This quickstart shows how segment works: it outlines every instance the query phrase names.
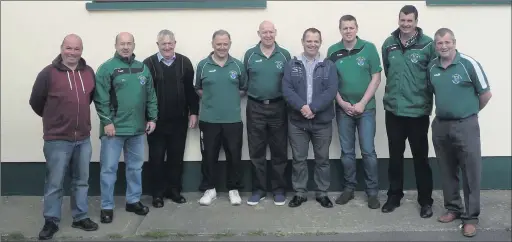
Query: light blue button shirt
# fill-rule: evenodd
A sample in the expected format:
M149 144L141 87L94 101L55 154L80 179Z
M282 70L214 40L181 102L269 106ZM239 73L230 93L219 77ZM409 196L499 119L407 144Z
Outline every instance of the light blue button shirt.
M164 64L168 66L172 65L172 64L176 58L176 57L175 53L172 58L168 59L166 59L162 56L160 52L158 52L157 55L158 60L163 62Z
M307 102L308 106L310 104L312 100L313 87L313 79L314 69L319 62L321 62L319 53L314 59L310 60L302 53L301 58L302 62L304 65L306 70L307 82Z

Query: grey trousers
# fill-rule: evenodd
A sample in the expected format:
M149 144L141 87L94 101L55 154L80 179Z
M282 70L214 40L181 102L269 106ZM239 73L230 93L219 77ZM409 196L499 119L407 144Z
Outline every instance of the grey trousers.
M310 128L299 128L289 121L288 128L288 134L293 157L292 166L292 184L297 196L306 197L307 192L308 176L309 171L307 161L310 140L313 146L315 166L314 171L314 180L317 186L316 197L325 196L330 185L330 172L329 149L332 138L332 122L320 126L316 125Z
M456 120L442 120L436 117L432 124L432 139L440 170L442 182L444 201L444 205L447 210L461 216L463 223L477 224L480 211L480 193L481 171L481 153L480 132L478 120L478 116L474 115L464 119ZM462 206L459 183L459 167L462 174L462 185L463 189L465 210Z

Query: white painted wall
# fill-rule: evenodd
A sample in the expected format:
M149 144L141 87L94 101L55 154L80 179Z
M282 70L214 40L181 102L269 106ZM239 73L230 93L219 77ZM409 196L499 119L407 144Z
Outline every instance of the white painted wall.
M83 56L94 69L114 54L114 36L121 31L128 31L134 34L136 42L135 53L140 61L157 51L156 35L160 29L167 28L175 32L177 39L177 50L190 58L194 65L211 51L211 34L222 27L231 33L233 42L231 52L233 56L241 58L246 49L257 43L258 37L256 33L259 23L266 19L272 20L278 28L277 42L297 54L302 50L300 40L302 32L309 27L319 28L323 34L324 42L321 51L325 52L330 45L340 40L338 21L342 14L352 14L357 18L360 27L359 36L373 42L380 47L385 39L397 26L397 16L400 8L405 4L413 4L419 9L419 24L430 37L439 27L449 27L455 32L459 50L477 59L486 71L494 96L480 117L483 156L511 156L511 72L511 10L509 6L481 6L427 7L423 1L370 1L270 1L266 10L180 10L88 12L83 1L42 2L12 1L1 1L1 162L23 162L44 161L41 119L31 111L28 101L33 83L39 71L48 64L59 52L59 46L65 34L74 33L79 34L84 42ZM384 90L385 78L376 94L378 114L377 118L376 151L380 158L388 157L388 148L384 122L382 99ZM185 157L187 161L200 160L198 129L189 132ZM100 148L98 136L98 119L92 104L92 123L93 161L98 161ZM330 158L339 158L340 152L337 130L335 128L330 153ZM243 159L249 159L245 133L244 135ZM435 155L431 144L430 157ZM411 157L408 147L405 157ZM245 107L242 111L245 119Z

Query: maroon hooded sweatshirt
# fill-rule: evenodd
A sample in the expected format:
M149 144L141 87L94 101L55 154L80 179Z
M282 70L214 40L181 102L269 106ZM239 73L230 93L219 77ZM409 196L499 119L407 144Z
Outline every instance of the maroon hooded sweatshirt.
M95 87L95 75L93 69L87 65L83 58L80 59L77 67L74 71L62 64L62 58L59 54L51 64L45 67L38 75L34 84L29 102L34 112L42 118L43 124L43 140L58 140L77 141L85 139L90 136L91 126L90 105L92 101Z

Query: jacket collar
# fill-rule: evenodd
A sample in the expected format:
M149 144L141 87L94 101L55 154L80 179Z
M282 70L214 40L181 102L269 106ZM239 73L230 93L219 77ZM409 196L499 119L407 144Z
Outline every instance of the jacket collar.
M296 64L302 64L302 63L305 58L303 52L302 53L293 57L292 60ZM323 67L325 59L321 53L319 51L319 53L316 58L317 61L318 59L318 65L322 65Z
M132 64L135 59L135 55L133 52L131 56L127 58L123 57L116 51L114 55L114 58L116 58L120 60L125 63L130 64Z
M52 66L53 66L59 70L62 71L71 71L69 68L62 63L63 60L61 54L59 54L52 62ZM85 59L81 58L80 59L76 68L76 70L84 70L86 65L86 63Z

